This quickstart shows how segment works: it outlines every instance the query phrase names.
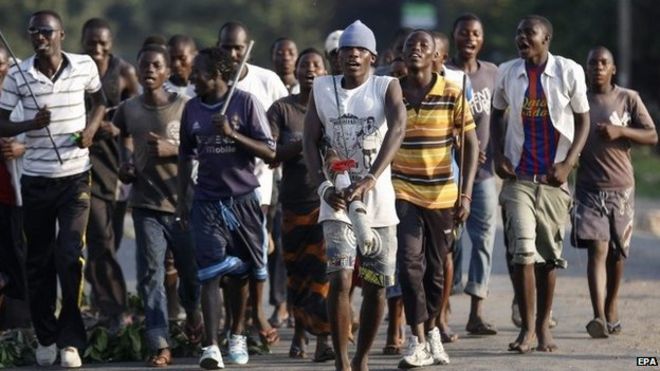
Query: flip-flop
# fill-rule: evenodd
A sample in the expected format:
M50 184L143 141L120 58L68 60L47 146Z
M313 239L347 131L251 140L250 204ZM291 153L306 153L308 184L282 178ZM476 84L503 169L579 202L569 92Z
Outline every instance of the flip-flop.
M618 335L620 334L622 330L622 326L620 321L617 321L613 323L608 322L607 325L608 333L614 335Z
M450 330L446 332L441 330L440 332L441 336L441 339L442 343L452 343L458 340L459 337L458 334L454 333Z
M150 357L148 361L148 365L152 367L159 368L166 367L172 363L172 355L171 351L166 352L162 348L158 353Z
M289 358L296 359L302 359L306 358L306 353L304 347L301 347L297 345L292 344L289 351Z
M593 338L605 338L609 337L606 324L602 319L598 318L594 318L586 325L586 329L589 335Z
M483 321L474 324L468 323L466 326L466 331L473 335L497 335L497 330L494 325Z

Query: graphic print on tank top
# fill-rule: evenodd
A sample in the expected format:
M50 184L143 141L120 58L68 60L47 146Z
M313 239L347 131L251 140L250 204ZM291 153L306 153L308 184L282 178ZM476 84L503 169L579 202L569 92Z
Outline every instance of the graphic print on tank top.
M358 117L352 114L342 114L339 119L335 118L330 118L333 128L331 142L334 148L340 149L340 153L343 159L352 158L362 162L358 164L358 168L369 169L375 160L379 147L382 142L373 116L365 117Z

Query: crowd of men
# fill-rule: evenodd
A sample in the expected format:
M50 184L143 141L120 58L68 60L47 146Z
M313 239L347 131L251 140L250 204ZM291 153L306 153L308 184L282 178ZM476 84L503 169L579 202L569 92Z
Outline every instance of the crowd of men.
M136 67L113 54L112 30L106 21L94 17L82 26L82 55L62 51L63 21L54 10L33 12L27 27L35 54L20 62L5 48L0 48L0 151L0 289L9 307L28 308L38 342L36 361L39 366L52 365L59 356L61 367L79 368L87 337L80 305L85 277L91 287L91 305L100 323L116 334L133 319L127 309L127 287L116 254L122 239L125 213L130 210L135 232L138 294L144 306L145 336L151 367L165 367L172 362L169 320L180 318L189 341L203 346L199 366L205 369L224 368L223 353L230 364L248 364L247 334L252 331L264 345L279 341L279 326L295 327L288 357L306 358L307 333L317 338L313 361L333 361L337 370L363 370L387 306L389 313L385 354L400 355L398 366L407 369L451 362L442 344L458 340L448 325L449 295L462 290L472 298L466 329L471 334L496 335L498 329L483 316L492 264L498 202L503 216L507 262L514 291L512 318L521 331L509 347L511 352L554 351L552 307L557 269L567 267L562 252L566 220L572 219L571 243L588 251L588 279L594 316L585 327L591 337L604 338L623 330L617 309L618 292L632 235L634 184L630 145L657 143L655 127L637 92L613 84L616 68L611 51L599 45L586 56L586 71L575 61L550 53L553 25L540 15L522 17L514 33L519 57L498 66L478 58L486 35L479 17L466 13L455 20L450 34L456 51L450 55L450 39L441 33L418 29L402 31L387 51L378 51L373 31L359 20L328 35L323 52L310 47L300 51L292 38L277 38L271 48L274 71L248 63L251 38L247 26L229 21L219 29L216 46L201 48L187 35L147 37L137 55ZM466 239L471 239L470 263L465 286L460 263ZM351 294L358 285L364 298L359 313L351 313ZM273 314L268 319L261 304L267 279ZM568 185L569 175L579 163L573 195ZM404 319L412 335L404 342L401 327ZM61 308L56 316L57 281L61 291ZM503 180L499 196L494 175ZM355 355L349 356L349 342L355 342Z

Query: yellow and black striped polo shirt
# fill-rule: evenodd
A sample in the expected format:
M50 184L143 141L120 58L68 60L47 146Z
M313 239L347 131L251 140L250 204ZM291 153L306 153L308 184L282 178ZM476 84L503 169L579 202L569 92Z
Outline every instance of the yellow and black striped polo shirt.
M455 178L452 170L454 133L460 131L461 123L465 126L466 132L475 129L473 118L466 100L462 99L461 87L444 79L440 74L435 74L435 82L429 93L424 97L418 110L414 108L404 99L407 110L407 126L404 140L392 163L392 177L397 199L405 200L422 207L432 209L440 209L453 207L456 201L458 192Z

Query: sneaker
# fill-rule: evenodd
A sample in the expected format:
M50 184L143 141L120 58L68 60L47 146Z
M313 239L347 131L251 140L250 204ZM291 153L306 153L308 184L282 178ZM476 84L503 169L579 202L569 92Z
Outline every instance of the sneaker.
M432 355L435 364L446 365L450 363L449 357L444 348L441 339L441 335L438 327L434 327L432 330L427 333L427 342L429 349L429 351Z
M247 364L249 360L249 355L247 345L247 340L246 336L240 335L232 334L229 339L228 352L228 358L230 362L241 365Z
M199 362L200 367L207 370L223 369L224 365L219 347L216 345L212 345L202 349L203 351L202 355Z
M399 368L406 369L420 367L429 366L434 364L434 360L425 343L419 344L417 336L410 336L408 340L406 351L405 351L403 356L398 365Z
M45 346L38 344L35 355L36 363L40 366L49 366L53 365L56 359L57 355L57 351L56 344L54 343L48 346Z
M82 363L78 351L75 347L66 347L60 350L60 364L62 368L77 368L81 367Z

